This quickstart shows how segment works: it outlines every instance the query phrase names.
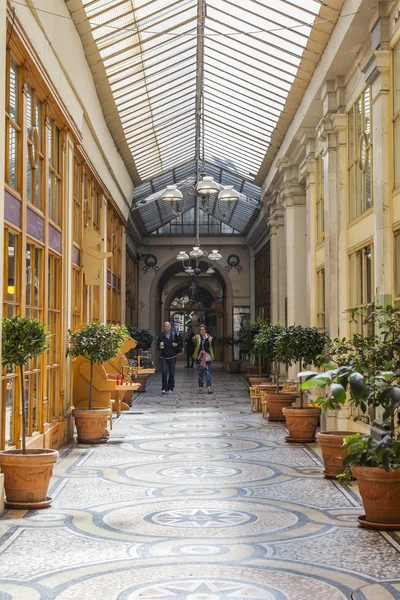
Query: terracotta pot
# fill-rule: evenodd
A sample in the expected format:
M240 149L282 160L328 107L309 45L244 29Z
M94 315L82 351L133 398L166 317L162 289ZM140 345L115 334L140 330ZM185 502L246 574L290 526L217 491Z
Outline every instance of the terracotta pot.
M301 408L292 406L283 408L283 412L289 432L289 437L287 441L310 442L314 442L316 430L318 425L321 412L321 407L307 407Z
M242 361L238 360L233 360L235 361L230 361L228 362L229 372L232 374L238 374L240 373Z
M258 373L258 366L248 366L245 368L245 372L246 376L249 375L257 375Z
M74 409L72 412L77 430L79 443L104 443L104 442L108 436L107 431L107 423L110 413L109 408L97 408L92 410L86 409Z
M290 407L292 403L296 400L296 396L292 394L281 393L279 394L268 393L264 396L267 402L268 410L268 417L270 421L282 422L286 420L282 412L283 407Z
M57 460L59 455L58 451L53 449L28 449L26 454L22 454L22 450L9 450L0 452L0 464L1 470L4 474L4 482L6 498L6 506L9 508L40 508L49 506L51 499L47 497L48 488L53 471L53 467Z
M135 379L135 383L139 384L141 386L135 391L138 392L145 392L146 390L147 381L148 375L146 374L138 374L136 378Z
M353 464L352 471L357 480L365 511L367 521L380 524L400 524L400 469L396 469L386 472L383 468L365 467Z
M347 453L347 449L343 447L343 441L344 437L353 435L357 432L347 431L326 431L317 433L317 438L320 445L325 467L324 475L328 478L334 478L338 475L343 472L342 462Z
M259 384L262 391L264 391L270 394L275 394L276 392L276 384L274 383L266 383L268 382ZM281 385L279 385L279 389L281 390L283 386Z
M250 386L256 386L261 384L262 383L267 383L271 381L271 379L266 375L257 376L255 375L251 375L247 377Z

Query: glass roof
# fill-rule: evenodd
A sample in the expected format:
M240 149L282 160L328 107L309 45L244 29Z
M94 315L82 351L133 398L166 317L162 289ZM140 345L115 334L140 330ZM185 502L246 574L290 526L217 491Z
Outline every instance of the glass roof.
M143 235L151 234L157 232L163 235L169 234L180 235L194 235L194 221L192 217L194 213L195 199L194 193L195 175L195 162L194 160L143 184L135 189L133 207L131 213L134 220ZM221 188L225 185L233 185L240 193L239 201L225 216L221 212L215 195L210 198L207 211L200 206L200 233L204 235L246 233L250 224L258 214L261 194L260 188L250 182L207 162L205 167L208 174L212 176ZM183 202L179 204L179 210L184 209L184 216L177 219L168 202L161 200L161 194L165 187L173 183L177 185L183 194ZM221 222L225 227L217 225ZM171 223L171 227L166 226Z
M204 71L204 159L245 178L254 178L259 171L268 150L274 143L274 133L279 132L282 116L286 116L286 127L295 112L287 113L286 101L293 85L304 91L323 50L321 44L307 45L321 7L329 7L329 18L338 14L338 9L330 6L330 0L207 0L205 30ZM195 154L195 114L198 0L82 0L87 20L118 111L125 138L141 182L193 159Z

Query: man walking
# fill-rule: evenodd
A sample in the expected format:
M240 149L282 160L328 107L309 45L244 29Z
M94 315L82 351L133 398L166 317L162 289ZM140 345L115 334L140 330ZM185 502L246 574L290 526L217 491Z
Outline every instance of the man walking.
M171 331L171 326L170 322L164 322L164 330L161 334L158 341L159 348L161 352L162 389L161 393L164 395L168 393L172 394L174 387L174 379L176 360L176 356L180 351L179 340L174 332Z

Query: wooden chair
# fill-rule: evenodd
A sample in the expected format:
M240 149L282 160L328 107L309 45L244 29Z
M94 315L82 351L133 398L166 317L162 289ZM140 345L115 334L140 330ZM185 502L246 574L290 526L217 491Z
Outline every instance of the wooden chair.
M261 391L259 386L251 386L249 387L250 399L250 408L251 412L260 412L261 408Z
M268 391L261 391L261 408L262 416L265 420L267 418L268 410L268 406L266 397L268 393Z

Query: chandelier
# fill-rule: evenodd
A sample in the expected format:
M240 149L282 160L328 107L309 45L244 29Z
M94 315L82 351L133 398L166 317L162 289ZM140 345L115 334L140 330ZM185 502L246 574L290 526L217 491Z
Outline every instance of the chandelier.
M199 259L207 259L213 263L223 258L217 250L212 250L210 254L200 248L199 230L200 212L200 201L203 211L209 212L210 197L218 193L216 201L221 217L226 218L229 214L231 209L238 201L240 196L238 191L232 186L220 186L212 177L206 174L205 165L205 153L204 142L205 138L204 125L204 69L205 35L206 0L199 0L199 14L197 26L197 59L196 82L196 96L195 113L196 117L195 130L195 183L193 190L195 197L195 229L196 237L194 247L188 254L183 250L178 253L177 260L181 260L187 274L194 274L199 268ZM186 203L184 196L177 185L168 185L161 195L162 200L169 203L172 211L177 216L183 215ZM207 273L211 275L214 271L212 264L209 263ZM194 259L196 263L195 269L191 266L190 259Z

